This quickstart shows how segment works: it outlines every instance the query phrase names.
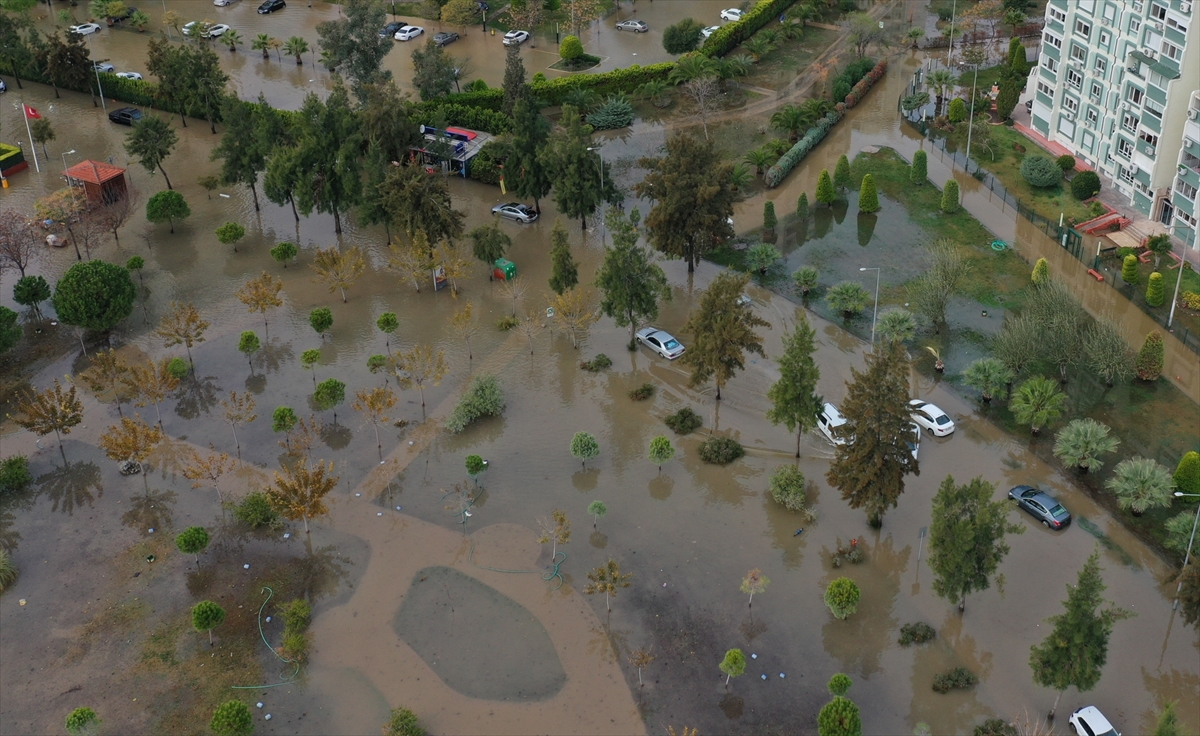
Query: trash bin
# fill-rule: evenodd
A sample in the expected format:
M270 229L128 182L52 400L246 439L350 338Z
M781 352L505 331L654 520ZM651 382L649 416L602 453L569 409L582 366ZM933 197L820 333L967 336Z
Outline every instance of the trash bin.
M517 276L517 269L515 264L507 259L502 258L495 261L493 275L496 279L505 281L513 279Z

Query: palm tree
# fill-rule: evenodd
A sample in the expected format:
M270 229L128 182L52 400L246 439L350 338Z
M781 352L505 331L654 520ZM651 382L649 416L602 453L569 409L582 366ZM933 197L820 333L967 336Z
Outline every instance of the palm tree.
M1123 461L1116 466L1113 477L1106 482L1106 488L1117 496L1121 508L1130 510L1134 516L1140 516L1149 508L1166 507L1170 505L1175 484L1169 469L1151 459L1137 457Z
M1036 376L1027 380L1017 387L1009 401L1009 407L1017 421L1030 426L1032 434L1038 435L1042 427L1059 417L1067 401L1067 396L1059 390L1057 382L1040 376Z
M263 58L269 60L269 55L270 43L272 39L268 34L262 33L256 35L251 45L252 50L261 50Z
M309 50L309 46L306 40L298 36L291 36L283 46L283 52L294 55L298 66L303 64L302 58L302 54Z
M227 45L231 53L236 53L236 47L244 42L240 34L235 29L231 29L221 36L221 42Z
M762 31L754 37L742 44L744 50L751 54L756 61L760 60L775 49L775 44L768 38L762 37L767 31Z
M795 142L799 139L800 133L811 125L811 121L807 121L804 111L796 105L786 105L775 112L770 119L770 124L776 129L787 133L790 141Z
M680 57L676 62L668 77L670 83L677 85L702 77L716 75L716 62L709 57L693 52Z
M911 41L913 50L917 49L920 39L925 36L925 31L918 28L913 28L906 34L908 39Z
M963 379L966 384L981 391L982 399L985 403L990 403L994 392L1000 387L1009 384L1013 377L1013 373L1000 359L988 357L976 360L963 371Z
M881 340L904 341L912 339L916 331L916 324L913 316L908 310L901 308L893 308L883 312L879 316L876 331Z
M721 60L718 64L717 68L719 76L724 79L746 76L752 71L754 60L749 56L743 54L741 55L735 55Z
M830 288L827 293L826 299L831 309L842 314L844 318L848 319L863 311L870 295L862 285L851 281L843 281Z
M755 177L752 177L749 168L745 162L735 162L729 175L729 183L736 189L740 191L745 190Z
M745 154L743 161L748 164L755 166L757 177L765 177L766 172L773 162L773 158L771 154L762 148L758 148L752 150Z
M269 47L277 52L277 56L280 62L282 61L281 55L280 51L284 43L277 38L272 37L269 41L268 44Z
M818 285L819 273L817 269L811 266L804 266L795 271L792 277L796 288L800 290L803 298L807 299L809 292Z
M590 111L598 105L600 101L598 94L593 89L577 88L567 94L563 100L563 105L570 105L579 110L581 114L585 114Z
M662 108L666 107L670 101L666 94L669 89L669 85L665 80L657 79L653 79L643 84L637 89L637 93L649 100L657 107Z
M930 73L927 77L927 85L935 91L937 102L936 114L941 115L943 98L947 89L953 87L957 80L953 73L947 69L939 69Z
M1098 421L1088 418L1073 420L1057 434L1053 452L1063 463L1085 472L1101 468L1103 464L1098 458L1099 455L1115 451L1120 442L1118 438L1109 436L1109 427Z
M804 21L789 14L785 17L783 22L780 27L780 33L783 38L790 40L794 40L802 38L804 33Z
M819 120L826 115L833 109L833 105L827 100L822 98L811 98L800 104L800 109L803 114L803 119L806 123L805 127L811 127Z

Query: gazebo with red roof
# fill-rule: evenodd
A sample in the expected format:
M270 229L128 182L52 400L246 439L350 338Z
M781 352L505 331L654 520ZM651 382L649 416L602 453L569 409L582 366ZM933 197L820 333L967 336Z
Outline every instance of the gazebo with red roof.
M71 167L64 172L70 186L82 186L90 204L109 204L124 197L128 191L124 173L126 169L103 162L86 160Z

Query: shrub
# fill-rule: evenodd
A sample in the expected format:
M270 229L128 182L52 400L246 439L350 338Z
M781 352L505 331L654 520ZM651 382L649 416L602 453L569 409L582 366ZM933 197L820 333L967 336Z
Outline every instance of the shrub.
M806 192L802 192L798 199L796 211L796 216L799 220L803 221L808 219L810 212L810 208L808 198Z
M669 53L675 55L687 53L695 50L699 43L703 27L691 18L685 18L679 22L664 29L662 42L665 50Z
M218 736L247 736L254 731L253 717L247 705L237 700L229 700L217 707L209 725L212 732Z
M806 480L803 475L795 466L785 465L777 469L772 475L769 481L769 490L773 499L790 511L797 512L803 515L808 521L814 521L816 517L815 513L806 506L806 497L805 490Z
M773 231L777 224L777 218L774 207L773 201L768 200L764 203L763 222L763 228L767 231Z
M898 643L902 646L907 646L911 644L923 644L935 638L936 632L931 626L923 622L918 622L903 625L901 628L901 635Z
M584 361L580 363L580 368L589 372L598 372L606 369L612 366L612 360L606 355L602 353L597 355L590 361Z
M966 104L962 98L954 98L950 103L948 111L948 117L951 123L957 123L965 121L967 116Z
M1095 196L1100 192L1101 186L1100 178L1096 172L1090 170L1081 172L1075 175L1071 181L1070 185L1072 193L1076 198L1082 201Z
M849 545L844 545L839 537L836 542L836 547L835 552L831 554L831 563L833 567L838 568L845 562L849 562L855 564L859 564L865 560L865 556L858 544L856 539L852 539Z
M834 111L827 114L805 133L788 151L784 153L776 163L768 169L764 179L768 187L777 186L790 171L794 169L823 139L837 122L841 119L842 113ZM821 193L820 184L818 184L818 201L823 201L820 197Z
M652 397L655 392L655 388L653 384L649 383L645 383L629 392L629 397L635 401L643 401Z
M459 433L477 419L501 414L505 406L502 392L497 378L493 375L487 374L474 378L466 391L446 421L446 428L453 434Z
M283 652L283 656L296 662L303 662L307 659L308 639L306 632L313 616L311 606L306 600L297 598L284 605L280 612L285 624L285 628L281 638Z
M282 522L277 512L270 503L266 494L260 491L256 491L249 494L233 507L232 511L235 518L255 529L265 526L274 529L282 527Z
M1089 215L1093 218L1099 217L1108 211L1104 205L1099 200L1094 200L1089 204L1088 211Z
M941 203L941 211L948 214L956 213L960 209L959 198L959 187L957 183L953 178L946 182L943 192Z
M1135 363L1135 371L1138 378L1144 381L1153 381L1159 378L1163 369L1165 348L1161 334L1156 330L1149 333L1145 339L1143 345L1139 351Z
M86 707L80 707L73 710L66 718L65 723L65 727L68 733L74 736L92 732L100 726L101 721L93 709Z
M1124 256L1121 274L1122 280L1127 284L1133 285L1137 284L1140 279L1138 271L1138 256L1131 254Z
M420 725L416 716L411 710L401 707L391 709L389 720L383 727L383 736L425 736L426 732Z
M1150 274L1145 296L1146 303L1150 306L1155 307L1161 306L1165 300L1165 289L1163 275L1159 272L1155 272Z
M632 105L623 95L614 95L609 97L601 107L587 116L587 122L596 130L606 130L627 127L632 123L634 116Z
M0 462L0 492L18 492L23 490L33 481L26 456L9 456Z
M1075 168L1076 164L1076 159L1071 155L1065 154L1055 158L1055 164L1064 174L1069 171Z
M927 153L923 150L918 150L914 153L910 171L910 182L916 185L923 185L927 180Z
M729 437L713 436L700 445L699 454L702 461L711 464L726 465L744 456L744 447L738 442Z
M173 357L168 363L166 369L168 374L177 379L182 379L186 377L190 371L186 361L179 357Z
M1025 157L1020 166L1020 172L1022 176L1032 187L1050 187L1059 183L1062 177L1062 170L1055 163L1045 156L1035 155L1030 155Z
M833 83L831 93L833 99L840 99L844 100L850 93L852 85L847 81L841 78L836 78Z
M1034 285L1041 285L1045 283L1049 280L1049 270L1048 261L1044 258L1039 258L1036 262L1031 274L1031 280Z
M686 435L698 429L702 426L702 418L689 407L683 407L682 409L664 419L664 423L678 435Z
M878 197L876 185L872 174L867 174L863 177L860 188L860 192L859 207L861 212L868 213L874 213L880 209L880 205Z
M520 319L510 315L506 315L497 320L497 328L502 331L508 331L516 327L520 324Z
M503 171L503 167L511 153L511 146L507 141L500 139L493 139L484 145L472 160L468 169L468 177L485 183L498 186Z
M832 581L825 591L824 600L827 606L835 617L839 619L845 619L856 612L861 595L860 589L854 581L844 577L840 577Z
M1185 308L1193 310L1200 310L1200 293L1189 291L1184 291L1180 299Z
M945 693L952 689L965 689L971 687L978 683L978 678L971 672L965 668L959 667L951 670L946 673L935 675L933 681L933 691L940 693Z
M1193 451L1189 451L1181 458L1173 477L1177 491L1189 494L1200 494L1200 453ZM1185 498L1187 502L1196 503L1198 499L1189 499Z
M984 723L975 727L973 736L1020 736L1020 732L1013 725L998 718L991 718L984 721Z
M10 588L17 578L19 574L18 570L13 562L9 553L5 548L0 547L0 594Z
M580 40L577 36L571 35L567 35L562 41L560 45L560 58L569 62L574 61L580 58L585 54Z

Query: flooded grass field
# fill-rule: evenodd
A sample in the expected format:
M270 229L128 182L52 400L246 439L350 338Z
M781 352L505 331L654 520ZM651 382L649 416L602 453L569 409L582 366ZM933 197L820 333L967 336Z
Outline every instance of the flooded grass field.
M716 402L711 388L692 389L682 366L625 346L628 333L602 318L577 350L562 333L542 332L533 343L493 327L513 306L478 264L457 296L400 283L383 269L387 253L383 231L349 225L339 241L327 216L295 223L289 210L268 205L257 215L245 190L225 189L209 200L194 178L214 171L208 128L191 125L166 163L194 213L171 234L136 217L96 256L117 263L144 256L148 326L136 311L112 340L128 356L170 354L149 330L172 300L194 302L212 326L194 352L198 378L162 407L168 442L151 457L146 478L122 476L94 445L117 411L87 396L85 420L60 448L3 424L4 454L29 453L36 482L29 495L3 500L0 534L22 574L0 600L0 732L52 732L75 706L92 706L114 732L203 731L212 704L233 696L251 704L259 734L376 732L392 706L412 707L432 733L659 733L689 725L705 733L810 732L833 672L850 674L867 733L964 733L992 714L1007 719L1048 710L1055 694L1032 684L1027 658L1089 554L1100 547L1108 598L1138 615L1116 625L1103 677L1093 692L1064 694L1060 712L1095 703L1126 733L1148 732L1161 701L1176 700L1186 730L1200 730L1200 679L1196 633L1171 610L1170 567L1029 441L934 376L914 366L911 392L944 408L959 426L955 435L921 442L919 474L876 531L824 481L833 450L818 434L804 436L796 459L794 435L763 420L783 333L805 313L817 331L821 394L837 404L866 349L862 322L845 327L764 288L751 287L755 312L765 319L766 359L752 358ZM367 370L367 356L420 344L444 348L451 371L439 386L402 393L380 460L371 426L346 405L319 414L325 426L314 456L334 462L339 481L326 518L258 534L225 518L212 487L193 488L179 473L188 449L237 452L218 402L234 390L253 395L260 419L238 428L242 462L220 486L229 499L266 485L284 450L266 418L280 404L307 416L313 381L336 376L352 391L384 381ZM1025 529L1001 567L1008 585L969 597L964 615L932 593L926 539L933 493L948 473L960 481L982 475L1002 494L1018 482L1048 486L1082 522L1056 534L1012 512ZM766 196L785 214L839 154L888 144L907 157L917 144L895 122L894 101L915 58L899 57L892 72L780 188L738 205L738 230L757 227ZM784 245L789 269L811 255L834 275L888 262L887 283L900 284L913 267L900 253L920 246L923 225L889 200L865 243L853 207L821 237ZM61 151L124 164L123 129L108 125L87 98L26 85L25 100L56 115ZM273 654L282 626L259 620L268 585L280 599L307 594L315 606L310 657L297 676ZM515 241L510 255L530 287L520 313L544 311L554 204L543 202L544 217L532 226L502 225ZM498 376L508 408L456 436L439 429L468 379L483 372ZM312 249L338 244L365 248L371 265L344 302L311 279ZM718 267L706 262L691 276L680 262L664 262L673 293L656 324L689 341L681 327ZM641 178L635 160L662 145L664 128L640 123L631 134L607 136L604 152L624 186ZM803 472L818 520L810 523L776 505L766 492L768 475L783 464ZM285 306L262 320L231 296L241 283L265 270L284 279ZM29 379L37 387L88 365L61 326ZM486 222L499 189L455 179L450 189L470 228ZM967 209L1028 256L1055 252L985 208L965 183ZM858 612L845 621L832 618L821 599L825 585L838 576L852 577L864 591ZM588 572L612 558L633 578L610 601L583 594ZM4 192L3 206L24 209L60 185L53 165ZM740 440L748 456L724 468L701 463L696 448L711 432ZM209 596L230 612L213 645L190 627L189 606ZM567 223L586 282L602 256L602 231ZM554 508L565 512L573 529L561 563L536 539ZM215 541L197 561L174 550L173 534L194 523L208 527ZM444 327L451 314L469 300L481 316L470 350ZM974 689L942 695L931 690L933 676L960 665L980 677ZM1094 400L1093 410L1133 427L1137 405L1116 390ZM662 418L687 405L704 417L700 431L677 438ZM601 453L583 469L568 449L577 430L595 434ZM726 686L717 662L733 646L747 653L747 672ZM712 125L717 140L737 140L766 124L754 117ZM898 629L921 620L937 630L930 644L901 648ZM660 469L645 456L649 439L666 433L679 453ZM242 329L270 338L252 368L235 348ZM217 242L213 229L231 219L248 226L237 253ZM281 238L301 243L301 259L284 270L266 253ZM290 78L270 81L275 103L295 105L305 87ZM772 581L750 606L738 583L754 567ZM443 496L458 483L477 494L467 521ZM325 339L309 328L307 314L321 305L333 310L334 327ZM1176 392L1172 415L1183 439L1197 406ZM381 311L396 311L402 324L388 346L373 322ZM75 260L64 248L38 266L51 282ZM834 567L833 553L856 538L866 560ZM471 452L490 460L476 492L463 463ZM137 167L128 173L143 199L162 185ZM593 375L577 365L601 352L612 358L613 368ZM641 674L629 664L631 650L648 646L656 658ZM1175 452L1182 441L1147 438L1137 451ZM301 351L319 347L322 359L311 373L298 363ZM651 400L634 402L627 393L647 381L657 389ZM609 509L592 527L587 505L596 499ZM1195 369L1174 365L1185 389ZM3 131L21 121L4 105ZM0 298L11 306L7 273Z

